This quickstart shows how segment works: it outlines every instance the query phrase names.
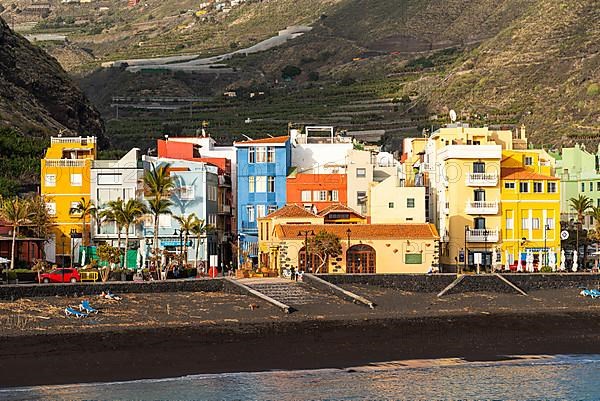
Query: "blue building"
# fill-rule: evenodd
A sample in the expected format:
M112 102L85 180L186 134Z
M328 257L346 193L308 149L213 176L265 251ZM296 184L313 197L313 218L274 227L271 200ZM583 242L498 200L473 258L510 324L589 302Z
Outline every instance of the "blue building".
M188 216L193 213L207 224L213 227L217 227L218 199L218 168L209 163L143 156L148 168L152 164L156 166L170 164L169 171L175 182L175 188L170 198L173 204L170 208L171 214L161 215L159 219L159 248L171 256L180 253L186 246L181 240L185 234L180 234L180 225L173 216ZM187 244L188 250L187 263L192 266L219 266L221 257L218 235L213 233L199 239L190 233ZM152 221L148 220L144 225L144 236L146 240L146 257L150 255L154 233ZM196 260L196 247L198 247L198 260Z
M241 251L257 263L258 253L258 238L257 219L265 216L286 204L286 179L291 163L291 144L288 136L283 136L233 143L237 150L237 189L238 193L237 226Z

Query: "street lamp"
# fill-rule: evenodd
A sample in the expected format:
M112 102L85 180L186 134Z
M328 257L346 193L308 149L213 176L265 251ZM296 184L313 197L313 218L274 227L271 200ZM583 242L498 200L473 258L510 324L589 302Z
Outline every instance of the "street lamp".
M66 262L65 249L65 245L67 236L63 233L61 234L62 246L62 266L64 269Z
M348 248L350 248L350 240L351 232L352 232L350 228L349 227L346 231L347 236L347 240Z
M180 247L179 245L180 251L180 257L182 260L183 263L183 230L181 229L177 230L176 228L174 231L174 235L175 237L179 236L180 242Z
M547 232L550 228L548 224L547 223L544 227L544 259L543 266L541 267L548 265L548 261L547 263L548 258L547 239Z
M487 272L487 248L488 230L486 229L483 230L484 240L484 248L483 263L484 271ZM481 271L478 271L478 275L480 272Z
M71 241L70 240L71 249L70 256L71 258L70 267L73 268L74 256L75 250L74 243L74 239L78 237L78 233L76 229L72 228L70 231L70 235ZM64 282L64 278L63 276L63 280Z
M308 255L309 257L308 246L308 237L309 235L314 236L314 230L300 230L297 235L298 236L304 236L305 238L305 270L308 274L309 270L309 266L308 268L309 263L308 260L309 260Z

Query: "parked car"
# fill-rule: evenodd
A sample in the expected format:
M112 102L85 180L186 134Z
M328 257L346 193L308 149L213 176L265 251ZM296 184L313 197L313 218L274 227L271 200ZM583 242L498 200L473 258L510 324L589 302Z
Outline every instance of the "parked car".
M39 278L40 282L47 283L54 283L69 282L73 283L81 281L79 273L75 268L59 268L51 271L47 273L42 273Z

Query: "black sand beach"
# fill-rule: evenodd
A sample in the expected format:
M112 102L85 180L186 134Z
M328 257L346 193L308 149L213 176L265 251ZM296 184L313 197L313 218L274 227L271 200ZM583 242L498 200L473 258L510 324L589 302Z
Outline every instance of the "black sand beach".
M353 289L380 305L374 310L335 299L320 305L303 305L298 312L287 315L270 305L245 296L219 293L128 294L121 303L91 299L103 311L96 317L78 320L64 318L59 314L66 304L78 304L81 298L39 298L0 302L0 358L3 369L0 379L1 387L174 377L191 374L270 370L275 369L341 368L376 362L409 359L459 357L474 360L488 360L516 354L600 353L600 302L579 296L576 289L533 291L528 297L508 294L476 293L452 295L439 299L433 294L409 293L375 287L354 285Z

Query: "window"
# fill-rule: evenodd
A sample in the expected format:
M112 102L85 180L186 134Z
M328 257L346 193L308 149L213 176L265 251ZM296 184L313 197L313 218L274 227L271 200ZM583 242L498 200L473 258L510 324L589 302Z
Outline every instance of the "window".
M48 212L51 216L55 216L56 214L56 203L54 202L48 202L47 204L46 202L46 207L48 211Z
M474 190L474 200L477 202L485 201L485 190L477 189L478 190Z
M256 153L256 162L259 163L263 163L267 161L267 148L265 147L257 147L255 151Z
M182 200L193 200L194 198L195 193L194 188L193 186L183 186L179 188L179 198ZM209 187L209 200L211 200L210 197L212 187Z
M357 196L357 203L360 204L364 203L366 200L366 192L364 191L358 191L356 192Z
M513 218L506 218L506 228L507 230L511 230L514 229L514 222Z
M554 229L555 227L554 218L547 218L546 220L546 224L550 230Z
M594 188L593 186L593 182L590 182L589 185L589 189L591 193L594 189L592 188Z
M252 205L248 205L246 206L247 210L248 222L253 222L255 221L255 217L254 208Z
M82 174L78 173L75 173L70 175L70 184L73 186L82 186Z
M266 205L256 205L256 212L257 218L261 218L266 216Z
M528 193L529 191L529 183L527 182L520 182L519 185L521 194L522 193Z
M515 182L505 182L505 189L514 189L515 187Z
M599 191L600 191L600 181L598 182L596 182L596 190Z
M530 225L529 222L529 218L522 218L521 227L523 229L529 229Z
M594 220L593 216L589 216L589 225L593 225L594 224Z
M256 160L255 155L255 149L254 147L250 147L248 150L248 162L251 163L255 163Z
M318 191L318 196L317 200L320 201L327 201L327 191Z
M255 179L255 192L259 193L262 192L267 192L267 176L256 176Z
M97 177L97 184L100 185L119 185L121 182L121 175L119 174L98 174Z
M208 189L208 193L207 197L209 201L215 201L215 203L218 199L218 191L217 187L213 186L209 186ZM193 191L193 187L191 187L192 189Z
M268 205L267 210L267 214L270 214L276 211L277 210L277 206L275 205Z
M533 158L529 156L525 156L524 159L524 164L525 166L529 166L533 165Z
M74 210L73 209L77 209L79 204L79 202L75 201L76 202L71 202L70 205L69 212L71 215L75 215L75 214L79 215L80 213ZM72 210L74 211L72 212L71 212Z
M331 200L335 202L337 202L339 199L339 194L338 190L335 190L331 191Z
M249 176L248 179L248 192L251 193L255 192L255 177L253 176Z
M474 219L474 228L477 229L485 229L486 227L486 222L485 218L481 218L479 217Z
M415 199L413 198L407 198L407 208L415 208Z
M394 208L394 202L389 202L388 204L388 208Z
M556 193L557 191L557 187L556 182L548 182L547 187L547 192L550 193Z
M543 183L541 182L534 182L533 185L533 192L535 193L539 193L543 192Z
M532 221L532 229L540 229L540 219L538 218L533 218Z
M485 173L485 163L481 162L474 162L473 165L473 173Z
M597 207L600 207L600 198L599 198L595 201L597 201Z
M312 199L311 195L311 191L302 191L301 196L302 203L303 202L310 202Z
M172 225L172 216L169 214L160 214L159 217L159 227L171 227Z
M45 186L50 187L55 187L56 185L56 174L46 174L45 177Z
M275 148L271 147L268 147L267 150L267 162L271 163L275 162Z
M365 178L366 176L366 169L364 168L357 168L356 171L356 177L359 178Z
M585 183L581 183L581 192L585 192Z
M406 217L406 221L413 221L413 218L412 217L408 217L407 219Z
M271 176L268 176L267 179L267 192L275 192L275 177Z

